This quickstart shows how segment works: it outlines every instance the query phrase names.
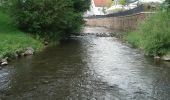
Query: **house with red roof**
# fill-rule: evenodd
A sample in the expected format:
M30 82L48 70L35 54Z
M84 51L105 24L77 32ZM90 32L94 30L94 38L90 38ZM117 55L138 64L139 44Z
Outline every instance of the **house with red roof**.
M112 4L112 0L93 0L96 7L108 7Z
M112 2L112 0L91 0L91 7L90 11L87 12L87 15L104 15L108 12L105 11L111 6Z

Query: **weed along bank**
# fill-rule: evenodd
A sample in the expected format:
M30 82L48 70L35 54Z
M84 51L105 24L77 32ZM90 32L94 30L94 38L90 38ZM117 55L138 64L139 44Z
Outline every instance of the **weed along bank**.
M10 60L17 57L17 59L20 55L24 54L25 55L33 54L35 52L33 51L38 51L43 48L43 44L38 40L34 39L32 36L17 29L12 23L12 19L6 14L2 12L0 12L0 41L0 65L5 66L3 65L7 65Z

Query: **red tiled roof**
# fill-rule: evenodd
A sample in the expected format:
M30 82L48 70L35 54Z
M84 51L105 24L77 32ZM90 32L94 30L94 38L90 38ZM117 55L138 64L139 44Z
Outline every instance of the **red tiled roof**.
M93 0L95 4L96 7L106 7L110 5L112 0Z

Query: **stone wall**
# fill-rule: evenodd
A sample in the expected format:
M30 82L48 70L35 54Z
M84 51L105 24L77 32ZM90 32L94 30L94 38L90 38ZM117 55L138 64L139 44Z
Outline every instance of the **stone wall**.
M134 31L136 30L139 23L143 21L146 17L150 15L152 13L142 12L141 13L130 15L124 16L114 17L98 18L94 19L96 18L90 19L85 19L86 23L86 25L90 26L94 26L105 27L110 28L115 30L124 31Z

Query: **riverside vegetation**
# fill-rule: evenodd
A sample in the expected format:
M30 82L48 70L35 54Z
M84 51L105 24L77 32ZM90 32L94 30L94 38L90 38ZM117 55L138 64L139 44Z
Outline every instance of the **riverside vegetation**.
M146 55L157 57L158 57L170 54L170 9L170 0L167 0L163 5L160 10L153 14L143 22L139 25L139 30L135 32L128 32L128 33L124 35L124 39L126 40L135 47L142 49Z
M42 49L43 45L40 40L37 40L33 38L30 34L23 32L17 29L15 25L11 23L13 22L11 18L7 14L0 12L0 41L1 39L0 44L0 58L6 57L10 57L14 56L16 50L20 48L20 49L22 48L23 49L31 46L33 48L36 50Z
M44 41L52 43L58 42L61 38L68 36L71 33L78 32L81 28L81 27L84 23L83 17L82 16L84 11L88 9L90 4L90 0L66 0L68 1L62 0L28 0L24 1L20 0L1 0L0 5L0 59L0 64L2 63L3 59L4 58L8 57L12 58L16 53L16 51L21 50L21 51L29 47L33 48L35 50L40 50L44 47L43 44Z

